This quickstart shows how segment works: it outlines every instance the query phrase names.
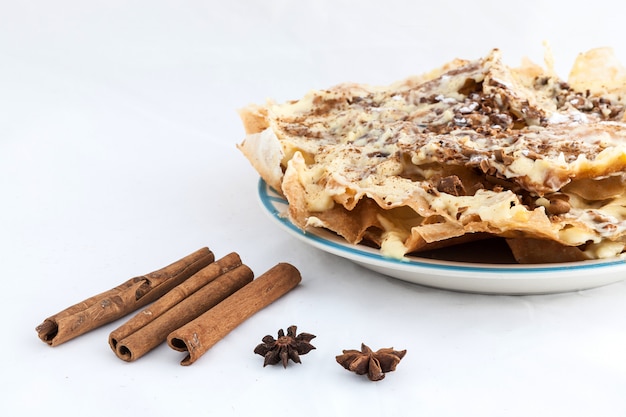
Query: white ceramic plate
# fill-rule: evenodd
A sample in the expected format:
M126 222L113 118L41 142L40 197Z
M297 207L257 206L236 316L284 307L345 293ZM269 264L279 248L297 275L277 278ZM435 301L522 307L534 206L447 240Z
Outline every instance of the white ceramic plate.
M350 260L364 267L382 274L414 283L437 288L458 291L491 294L538 294L573 291L592 288L622 281L626 276L626 260L620 259L550 264L518 265L501 260L497 263L462 262L453 260L409 256L406 260L396 260L383 257L377 249L362 245L350 244L330 231L315 228L304 232L290 222L285 213L288 207L288 202L261 179L258 186L259 197L263 208L274 222L293 236L314 247Z

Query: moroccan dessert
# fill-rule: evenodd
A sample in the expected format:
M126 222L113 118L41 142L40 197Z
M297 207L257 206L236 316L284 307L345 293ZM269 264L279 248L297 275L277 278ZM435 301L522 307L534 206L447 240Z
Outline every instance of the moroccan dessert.
M351 242L376 245L384 256L401 259L408 254L494 237L505 238L517 262L525 263L578 261L622 256L626 243L626 70L615 58L610 48L600 48L578 55L567 82L558 77L548 55L545 68L526 60L518 67L506 66L497 48L478 60L456 59L431 72L382 87L346 83L324 90L311 91L299 100L248 106L240 112L247 135L238 147L265 181L289 201L289 219L302 229L325 227Z

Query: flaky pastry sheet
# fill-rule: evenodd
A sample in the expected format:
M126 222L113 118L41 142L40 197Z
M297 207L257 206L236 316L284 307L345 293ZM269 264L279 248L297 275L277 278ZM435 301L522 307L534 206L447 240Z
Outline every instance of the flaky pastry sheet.
M506 237L518 262L557 262L614 257L623 254L626 241L626 129L624 106L626 90L626 70L617 63L610 49L603 48L579 55L570 75L571 84L559 79L552 71L526 61L516 69L504 64L498 49L475 61L457 59L433 71L383 87L346 83L324 90L312 90L299 100L250 106L240 111L247 135L239 147L264 180L288 199L290 220L303 229L318 227L330 229L354 244L365 241L380 247L383 255L398 258L416 252L489 236Z

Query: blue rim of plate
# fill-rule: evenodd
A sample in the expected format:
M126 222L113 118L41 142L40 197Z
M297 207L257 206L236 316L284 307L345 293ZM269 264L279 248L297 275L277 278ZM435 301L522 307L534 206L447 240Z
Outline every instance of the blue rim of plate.
M614 258L606 260L574 262L569 263L525 265L491 264L472 263L453 261L437 261L408 255L405 260L396 259L385 257L371 249L357 244L339 243L325 238L315 233L305 232L291 222L277 206L288 208L288 202L262 179L258 180L258 195L263 206L275 221L292 232L307 240L337 252L343 252L350 255L400 267L408 267L412 266L430 269L464 272L493 273L525 273L568 272L576 271L595 270L602 268L608 268L626 265L626 260L621 258Z

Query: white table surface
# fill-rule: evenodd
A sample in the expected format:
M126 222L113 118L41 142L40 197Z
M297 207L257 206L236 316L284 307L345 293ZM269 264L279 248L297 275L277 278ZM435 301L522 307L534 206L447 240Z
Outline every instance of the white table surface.
M516 65L525 54L541 63L544 39L552 45L559 72L565 76L577 53L596 46L612 46L626 63L621 7L592 9L594 3L528 1L509 6L490 1L474 2L348 1L59 1L2 2L0 9L0 253L2 277L0 409L3 415L263 416L267 415L426 416L620 416L626 414L626 282L565 294L523 296L475 295L426 288L382 276L302 243L277 228L260 209L256 196L257 175L235 147L245 135L235 110L250 103L299 98L310 88L324 88L346 80L380 85L429 70L455 57L478 58L494 47L502 48L506 61ZM243 323L190 367L178 365L183 355L164 345L132 364L117 359L106 340L122 319L53 349L39 340L34 329L46 316L131 278L157 269L206 245L219 257L235 250L258 275L279 262L290 262L301 270L304 279L297 289ZM374 348L391 347L409 350L397 370L376 384L343 370L334 360L342 349L358 348L362 341ZM318 348L302 358L301 365L262 367L262 358L251 352L264 336L293 324L317 336L312 343Z

